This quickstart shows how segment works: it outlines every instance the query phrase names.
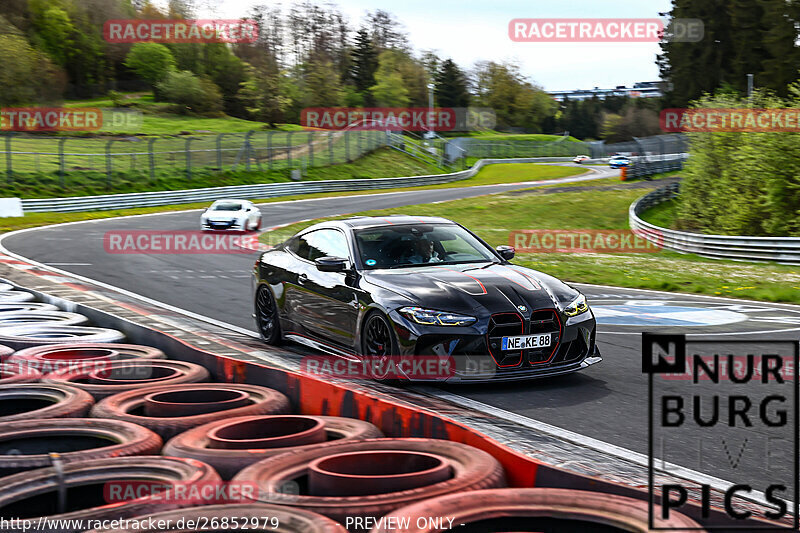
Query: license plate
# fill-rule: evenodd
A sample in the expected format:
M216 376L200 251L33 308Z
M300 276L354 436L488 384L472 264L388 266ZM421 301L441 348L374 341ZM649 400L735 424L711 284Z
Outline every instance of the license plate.
M501 350L522 350L544 348L551 346L551 339L552 335L549 332L544 334L540 334L520 336L504 337L502 339Z

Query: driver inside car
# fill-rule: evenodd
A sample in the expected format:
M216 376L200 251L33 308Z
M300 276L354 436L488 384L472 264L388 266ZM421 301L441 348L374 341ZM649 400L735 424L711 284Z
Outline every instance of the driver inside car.
M415 264L428 263L437 263L442 261L438 254L434 248L434 242L423 238L415 240L415 253L407 258L407 262Z

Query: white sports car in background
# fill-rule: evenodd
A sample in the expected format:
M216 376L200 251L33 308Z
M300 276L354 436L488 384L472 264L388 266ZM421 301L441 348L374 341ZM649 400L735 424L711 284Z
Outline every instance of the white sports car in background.
M261 228L261 212L252 202L245 200L226 199L215 201L201 216L201 230L225 230L248 231L257 230Z

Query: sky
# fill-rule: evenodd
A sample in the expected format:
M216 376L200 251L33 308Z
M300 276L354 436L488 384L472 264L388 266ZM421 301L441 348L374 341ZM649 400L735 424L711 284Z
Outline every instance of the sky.
M669 12L670 0L494 0L486 1L460 0L339 0L333 2L357 27L366 12L381 9L391 12L403 25L415 52L432 49L443 58L451 58L463 68L469 68L478 60L516 60L526 78L549 91L615 87L619 85L631 86L638 81L655 81L660 78L655 60L660 49L657 43L513 43L508 35L508 22L516 18L659 18L659 12ZM266 0L196 0L199 10L198 17L238 18L246 15L250 7L257 4L278 5ZM293 0L286 0L279 5L290 5Z

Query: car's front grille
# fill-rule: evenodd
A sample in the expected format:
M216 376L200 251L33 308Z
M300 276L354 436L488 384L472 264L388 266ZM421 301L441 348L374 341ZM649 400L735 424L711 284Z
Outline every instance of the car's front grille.
M540 364L547 362L558 346L561 333L559 320L554 310L541 310L533 312L530 321L515 313L499 313L491 316L488 329L488 342L490 353L500 367L522 366ZM502 351L501 346L503 337L533 334L539 333L553 333L554 337L551 341L551 346L539 349L532 349L516 351Z

